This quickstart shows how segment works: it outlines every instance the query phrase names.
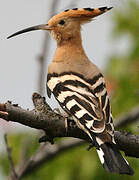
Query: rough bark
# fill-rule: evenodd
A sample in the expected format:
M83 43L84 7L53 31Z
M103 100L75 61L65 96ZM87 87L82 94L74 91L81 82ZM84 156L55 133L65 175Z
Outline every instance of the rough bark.
M38 142L45 142L49 141L51 143L46 143L41 145L37 151L31 158L20 164L18 166L14 172L16 175L18 180L21 179L34 170L39 168L45 163L53 159L58 155L74 147L76 147L90 141L87 135L75 125L71 118L68 119L68 129L65 128L65 118L61 115L54 112L46 102L44 97L41 97L38 93L34 93L32 97L33 102L36 109L29 111L30 110L25 110L20 107L16 104L12 104L9 100L6 104L0 104L0 117L7 121L16 122L36 129L40 129L45 131L46 135L40 138ZM133 135L133 134L120 131L115 131L115 134L114 134L116 142L120 150L124 151L125 155L127 156L139 158L139 136ZM121 126L123 126L123 121L125 124L125 119L131 122L137 121L139 119L138 108L136 108L136 112L134 110L122 118L120 118ZM77 139L64 140L61 144L56 144L52 145L55 137L68 137L79 138ZM120 127L120 123L116 126ZM14 179L10 175L11 180Z
M66 130L65 125L65 118L59 114L58 114L51 110L51 109L47 103L46 104L45 98L41 97L39 94L35 93L33 95L33 100L35 108L35 109L31 111L22 109L23 108L16 106L18 105L13 105L9 102L5 104L0 104L0 118L2 118L8 121L16 122L36 129L40 129L45 131L47 135L41 138L40 137L40 142L47 141L51 141L49 142L53 143L53 139L57 137L72 137L81 139L90 142L90 140L86 134L81 130L77 127L71 119L68 121L70 122L68 125L68 130ZM124 151L126 155L134 157L139 157L139 136L137 136L118 131L115 131L115 138L119 147L119 149Z

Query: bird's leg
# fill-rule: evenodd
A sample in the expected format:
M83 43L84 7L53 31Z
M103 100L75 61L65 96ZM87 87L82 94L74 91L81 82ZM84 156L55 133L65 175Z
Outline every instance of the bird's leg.
M77 127L77 126L72 117L73 116L71 116L66 113L65 112L63 116L65 120L65 124L66 134L68 132L68 128L73 128Z
M46 142L51 142L49 143L54 144L54 142L53 137L51 137L46 134L45 135L39 138L39 143Z
M95 146L94 143L92 143L90 144L89 145L87 148L87 151L89 151Z
M65 123L66 135L68 131L68 117L64 117L65 119Z
M92 134L88 134L92 141L90 145L88 146L87 150L89 151L91 148L96 147L96 149L99 149L99 145L96 140L96 137L94 133L90 133Z

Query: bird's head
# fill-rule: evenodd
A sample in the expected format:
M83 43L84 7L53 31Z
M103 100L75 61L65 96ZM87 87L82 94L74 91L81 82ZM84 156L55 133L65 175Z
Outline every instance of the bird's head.
M59 42L63 40L66 40L74 38L80 31L81 24L83 24L89 22L95 17L104 13L111 9L113 7L107 8L109 7L103 7L99 8L79 8L69 9L54 16L48 21L48 24L44 24L36 26L31 27L17 32L8 37L9 38L29 31L38 30L46 30L50 31L52 35L57 42Z

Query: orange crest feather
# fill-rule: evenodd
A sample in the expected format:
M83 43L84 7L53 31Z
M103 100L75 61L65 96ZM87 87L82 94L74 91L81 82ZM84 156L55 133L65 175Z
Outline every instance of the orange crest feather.
M55 16L55 18L67 17L76 18L88 18L86 19L90 18L93 18L102 14L110 10L111 8L112 10L112 7L108 8L109 7L102 7L98 8L78 8L68 9L63 12L60 13Z

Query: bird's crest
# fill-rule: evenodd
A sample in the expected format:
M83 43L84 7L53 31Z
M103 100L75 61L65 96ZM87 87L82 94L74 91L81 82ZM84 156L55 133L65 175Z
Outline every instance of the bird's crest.
M111 7L102 7L98 8L78 8L68 9L60 13L53 17L58 18L65 17L69 18L67 17L74 18L80 18L87 19L85 18L90 19L91 17L91 19L104 13L110 10L111 9L113 8Z

